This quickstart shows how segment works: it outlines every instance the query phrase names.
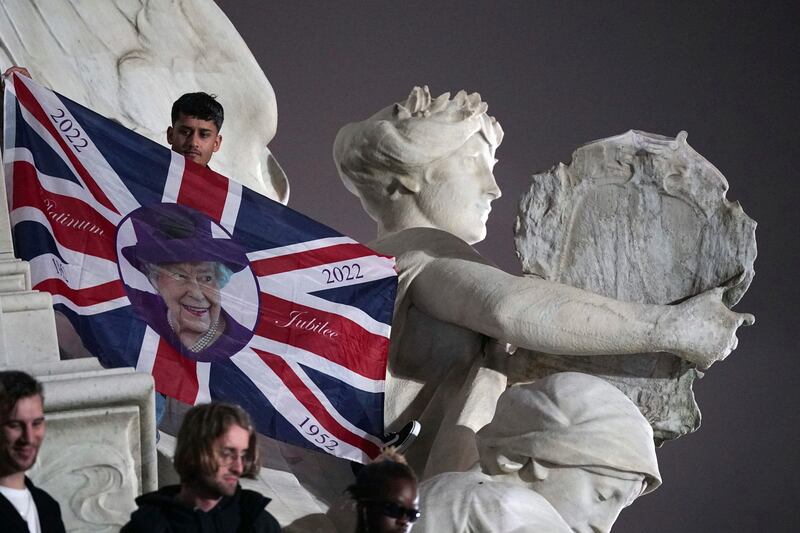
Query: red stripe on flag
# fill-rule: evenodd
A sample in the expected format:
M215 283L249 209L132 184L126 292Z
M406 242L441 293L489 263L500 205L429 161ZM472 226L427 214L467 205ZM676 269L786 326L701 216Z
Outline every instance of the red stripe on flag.
M345 367L367 378L378 380L385 379L387 357L389 340L385 337L371 333L352 320L334 313L330 313L309 307L268 294L260 293L261 309L255 332L257 335L306 350Z
M91 287L79 289L74 289L68 286L63 280L54 278L44 280L33 286L33 290L45 291L51 294L63 296L78 306L85 307L127 296L124 286L120 280L112 281Z
M187 159L178 196L177 203L185 205L203 213L217 221L221 219L228 192L228 178L221 175L207 168L199 165Z
M263 276L272 275L293 270L312 267L340 261L345 261L378 254L361 244L353 243L351 244L342 244L260 260L251 263L251 267L257 276Z
M14 87L19 101L48 131L61 147L90 192L99 203L116 213L119 213L113 204L84 167L72 150L63 139L61 133L55 127L35 97L24 84L19 77L14 77Z
M63 246L77 252L91 255L116 262L117 258L115 244L116 228L84 201L73 197L52 193L42 188L38 180L35 167L25 161L16 161L14 165L14 182L13 209L24 207L32 207L41 211L49 219L55 239Z
M157 391L187 404L194 404L198 394L199 386L196 373L196 362L183 356L170 344L162 338L159 342L152 372Z
M253 349L256 354L270 367L292 393L315 418L336 438L364 451L369 457L376 457L380 451L377 445L353 433L342 425L333 417L312 392L283 359L276 355L261 350Z

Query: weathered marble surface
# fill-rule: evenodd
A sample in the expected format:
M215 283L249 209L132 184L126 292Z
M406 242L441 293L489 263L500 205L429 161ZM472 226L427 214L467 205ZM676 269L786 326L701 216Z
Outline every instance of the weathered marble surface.
M390 430L397 430L413 418L420 421L423 429L407 456L410 464L425 477L448 471L462 471L475 463L474 434L491 419L497 399L507 383L481 370L482 366L511 376L515 380L539 377L527 368L536 355L526 350L584 357L669 351L706 368L725 356L736 346L735 329L754 317L733 313L721 303L721 294L713 290L675 306L641 304L622 298L616 299L547 279L509 275L494 266L469 246L484 239L491 202L501 194L493 174L495 154L504 132L477 93L444 94L434 99L427 88L415 87L405 101L392 104L364 120L346 125L338 132L334 145L334 158L345 187L359 197L364 208L377 224L378 238L369 245L380 253L395 256L399 275L386 384L385 420ZM510 358L490 356L485 349L495 344L523 348ZM670 186L677 193L695 186L694 181L683 182L680 173L673 170ZM672 141L651 138L646 146L666 150ZM665 230L681 237L681 220ZM666 256L651 259L667 267L674 258ZM689 157L669 163L689 165L696 162ZM531 217L543 217L549 210L531 210ZM618 154L622 176L626 161ZM711 175L708 187L717 186ZM672 268L683 268L679 261Z
M139 493L141 485L141 470L131 449L139 450L139 413L135 406L125 406L82 410L65 413L47 413L48 435L35 468L28 473L45 491L62 496L60 502L65 522L70 524L72 530L116 530L126 523L135 507L134 499Z
M0 71L14 64L27 67L37 81L161 144L165 143L172 102L183 93L201 91L216 94L225 109L226 119L222 129L223 142L211 165L215 170L283 203L288 202L289 186L285 174L267 146L276 131L277 113L274 91L244 42L225 15L212 0L119 0L95 2L79 0L32 0L4 2L0 11Z
M90 531L115 532L126 522L135 506L134 499L140 493L155 490L158 485L155 439L154 385L151 376L128 369L103 370L94 358L27 365L15 359L9 367L26 371L37 377L44 385L47 433L36 464L28 473L37 485L45 489L61 503L62 515L68 531ZM54 331L54 323L48 326Z
M723 302L730 307L739 301L753 279L756 253L755 222L746 215L738 203L726 200L728 185L722 173L686 143L686 132L672 138L630 130L624 134L592 142L576 150L569 165L559 164L547 172L534 175L529 192L521 198L515 231L518 255L526 274L556 281L629 302L669 304L725 284ZM631 356L573 357L521 352L517 353L528 361L516 379L537 378L556 371L573 370L603 376L626 392L635 401L653 426L657 441L669 440L697 429L701 417L691 387L699 373L692 364L666 353Z

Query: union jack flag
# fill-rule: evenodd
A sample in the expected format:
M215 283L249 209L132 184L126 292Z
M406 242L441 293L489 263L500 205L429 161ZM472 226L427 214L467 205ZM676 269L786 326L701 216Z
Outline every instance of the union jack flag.
M393 259L379 254L325 226L185 158L23 77L15 75L5 83L4 165L17 256L30 263L33 288L52 293L55 310L65 315L87 349L107 367L131 366L153 375L157 391L193 405L218 399L238 403L250 413L261 433L279 440L362 462L378 454L383 432L384 383L392 312L397 283ZM224 331L191 348L183 345L174 328L165 291L155 288L145 266L147 260L173 265L183 260L188 261L214 261L228 266L224 288L221 282L215 293ZM189 235L166 235L158 225L164 218L190 225ZM199 276L172 271L170 279L186 284L204 283ZM208 309L188 307L183 310L202 318ZM197 256L194 251L205 248L214 258ZM143 250L152 244L159 250L147 257Z

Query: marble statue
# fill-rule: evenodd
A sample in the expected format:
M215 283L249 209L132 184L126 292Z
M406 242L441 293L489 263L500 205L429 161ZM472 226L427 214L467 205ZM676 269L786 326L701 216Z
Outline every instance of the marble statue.
M422 422L422 434L408 452L409 463L426 478L440 472L463 471L477 460L473 435L493 417L495 402L507 385L502 367L512 358L486 357L506 345L552 354L599 355L669 352L704 370L726 356L736 345L735 330L743 323L753 323L753 316L731 312L721 301L723 289L713 289L675 305L650 305L620 301L563 284L532 277L511 276L492 265L470 246L484 238L491 202L501 194L492 172L503 131L477 93L459 92L452 100L448 92L434 99L426 87L415 87L405 101L388 106L367 119L341 128L334 143L334 159L345 186L360 198L363 208L377 223L378 239L369 244L374 250L397 257L399 280L387 375L385 416L388 430L396 430L413 418Z
M37 81L159 143L165 143L172 102L183 93L201 91L216 94L226 111L224 141L214 160L213 169L269 197L284 203L288 202L289 186L285 174L267 146L277 130L277 112L274 91L241 37L219 7L211 0L143 0L95 2L76 0L31 0L23 2L4 2L0 14L0 72L12 65L26 66Z
M477 533L527 531L609 533L621 510L641 495L652 491L661 484L651 426L635 405L620 391L603 379L585 374L567 372L552 375L530 384L512 385L500 397L494 419L476 434L481 462L468 472L443 473L424 481L420 488L421 519L415 528L416 532Z
M366 120L346 126L337 135L333 154L341 177L379 227L375 250L396 256L400 276L386 388L386 423L394 431L413 418L422 421L423 431L407 458L424 479L442 475L484 476L493 488L515 490L524 506L540 508L542 524L569 528L576 522L549 487L586 485L594 475L610 479L608 468L628 472L622 481L646 484L656 473L643 467L601 463L586 469L564 468L580 478L556 483L561 458L536 456L539 486L522 486L509 479L495 480L495 470L470 471L479 461L477 432L494 418L497 400L517 371L533 372L545 354L614 357L620 354L674 353L691 368L705 369L735 348L737 327L754 320L751 315L732 313L727 307L736 293L715 288L721 281L697 284L694 297L669 306L670 299L636 303L591 287L570 287L571 279L511 276L493 266L470 246L484 238L492 201L501 195L491 170L504 132L478 94L432 97L427 88L417 87L404 102L392 105ZM274 91L229 20L211 0L114 0L88 3L77 0L32 0L3 3L0 13L0 71L13 64L27 66L35 79L156 141L165 142L170 104L181 93L199 90L217 94L226 111L225 141L214 159L214 169L284 204L290 194L286 176L267 147L275 132L277 117ZM94 360L57 361L52 305L46 295L31 292L29 268L13 259L7 211L0 208L0 347L0 367L31 367L36 375L48 374L48 419L62 420L62 438L52 444L83 453L80 472L68 471L55 448L41 473L67 501L71 527L111 531L126 512L130 494L153 490L155 482L153 391L151 377L120 370L100 370ZM329 530L333 527L325 512L331 500L349 481L350 467L342 461L263 438L260 442L270 463L260 480L282 525L293 522L296 530Z
M722 285L722 301L730 308L742 297L754 274L753 263L756 255L755 222L744 213L738 203L725 199L728 186L723 174L687 144L685 131L675 138L634 131L629 132L589 143L576 150L569 165L560 164L547 171L533 176L530 189L522 198L515 230L517 250L526 274L574 286L623 301L662 304L679 301ZM603 376L629 395L651 423L658 443L685 434L699 427L700 415L691 387L699 371L687 361L666 353L594 357L569 357L519 352L514 361L522 363L514 380L532 380L557 371L571 370Z

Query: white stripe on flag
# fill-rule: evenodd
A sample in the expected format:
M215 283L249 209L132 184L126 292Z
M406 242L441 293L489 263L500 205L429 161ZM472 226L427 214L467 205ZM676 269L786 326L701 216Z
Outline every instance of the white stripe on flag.
M101 205L94 197L78 174L75 168L60 146L50 134L25 108L21 108L21 112L23 116L23 120L30 125L33 130L44 140L60 158L69 169L75 179L79 180L81 185L77 185L81 192L77 197L85 201L102 214L110 212L108 208L101 210L97 207ZM125 212L120 213L124 216ZM67 181L63 179L59 181ZM37 168L37 175L39 173Z
M368 378L361 375L344 366L306 350L257 335L254 335L249 345L250 347L272 353L281 357L290 362L296 362L333 377L350 386L369 393L383 393L385 388L385 381Z
M196 362L196 375L198 383L198 392L193 405L210 403L211 399L209 387L211 364L210 362Z
M116 262L93 256L88 256L80 251L75 251L66 247L58 240L54 239L58 252L64 259L67 263L79 265L85 261L84 257L91 257L97 267L103 271L112 270L116 270L117 266ZM54 234L51 222L45 214L37 208L29 207L22 207L13 210L10 214L10 218L13 225L23 221L32 221L40 223L48 229L50 234Z
M166 180L162 197L162 202L169 203L176 203L179 194L185 166L185 157L175 152L170 151L171 158Z
M136 366L136 370L143 373L152 374L153 368L155 361L158 347L160 340L160 335L147 325L143 338Z
M249 261L253 262L262 259L266 259L303 252L305 252L342 244L358 244L356 241L348 237L341 236L307 241L290 245L264 250L255 251L247 254Z
M55 177L45 174L35 167L35 162L32 153L27 148L21 147L16 147L7 151L4 155L12 162L26 162L31 164L36 170L38 180L42 188L49 192L78 199L87 203L101 216L116 227L124 215L118 214L99 203L89 191L83 187L69 180Z
M15 90L12 82L12 77L7 77L5 85L5 95L3 107L4 114L3 137L3 155L2 155L5 178L5 189L7 198L7 202L9 206L13 205L13 166L8 159L9 150L15 146L16 142L16 104L17 100Z
M94 287L102 284L119 280L119 275L114 263L88 255L81 255L82 262L72 263L64 263L55 254L45 253L32 258L29 262L31 275L31 279L39 281L49 279L61 279L70 289L79 290Z
M120 214L124 215L140 206L111 165L109 164L79 123L59 98L51 91L33 82L28 78L20 77L20 79L28 88L42 107L47 115L60 118L52 118L56 122L55 127L67 145L93 178L98 187L102 190ZM79 149L75 148L66 133L78 132L80 139L85 140L87 144ZM39 121L29 115L21 103L20 108L29 124ZM60 148L56 151L72 169L72 164ZM61 128L69 122L71 126L65 131ZM80 175L76 171L74 176L82 182ZM45 136L51 137L48 131Z
M63 304L68 308L77 313L85 316L103 313L104 312L113 310L130 305L130 302L127 296L89 306L79 306L75 304L70 300L60 295L52 295L53 304Z
M220 222L221 224L229 234L233 233L238 214L242 196L242 185L232 180L228 180L228 190ZM228 235L213 235L214 231L219 231L215 223L212 226L212 235L217 238L228 238Z
M243 350L231 358L232 362L247 376L267 399L281 416L285 418L297 431L304 438L314 446L327 453L351 460L362 462L368 459L367 454L360 449L347 443L336 439L337 445L331 450L320 446L321 443L315 442L315 436L305 432L301 426L308 427L313 424L321 428L325 428L288 389L281 379L256 354L249 350Z
M360 309L349 305L332 302L316 296L295 291L294 286L271 282L273 278L259 278L260 291L279 297L285 300L292 301L308 307L329 313L340 315L356 323L370 333L389 338L391 331L391 326L376 320Z
M350 259L288 271L260 277L258 281L285 285L290 284L296 289L306 293L329 289L350 286L375 281L392 277L396 277L395 262L393 258L372 255L354 259Z
M309 389L328 412L337 422L352 433L371 441L375 445L381 447L382 441L350 423L351 422L341 415L317 386L296 362L287 361L287 363L301 380Z

